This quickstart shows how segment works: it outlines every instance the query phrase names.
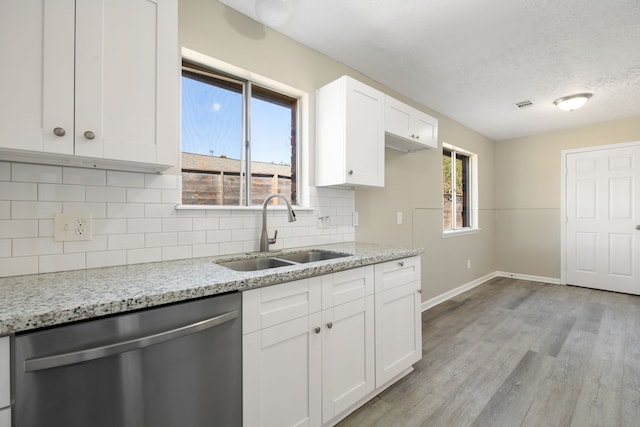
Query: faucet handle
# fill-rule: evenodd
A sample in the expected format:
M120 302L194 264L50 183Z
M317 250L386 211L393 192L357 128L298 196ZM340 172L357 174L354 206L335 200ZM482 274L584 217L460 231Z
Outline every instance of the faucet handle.
M277 234L278 232L276 228L273 238L268 238L268 243L271 244L275 244L277 239Z

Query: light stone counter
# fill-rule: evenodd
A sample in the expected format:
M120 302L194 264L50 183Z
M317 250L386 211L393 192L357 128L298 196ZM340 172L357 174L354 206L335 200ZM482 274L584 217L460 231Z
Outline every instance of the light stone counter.
M420 254L422 249L394 248L362 243L343 243L267 253L263 256L314 249L336 251L351 254L347 257L251 272L233 271L214 263L253 257L246 255L212 257L66 272L0 278L0 336L55 325L171 303L233 291L240 291L257 287L275 284Z

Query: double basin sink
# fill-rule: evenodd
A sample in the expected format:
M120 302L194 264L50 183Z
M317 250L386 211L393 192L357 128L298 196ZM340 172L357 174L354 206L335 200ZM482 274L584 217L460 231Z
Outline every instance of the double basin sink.
M350 256L350 254L330 251L318 250L309 250L311 251L298 252L286 254L279 254L276 256L250 258L236 261L220 262L216 264L237 271L255 271L286 266L328 260Z

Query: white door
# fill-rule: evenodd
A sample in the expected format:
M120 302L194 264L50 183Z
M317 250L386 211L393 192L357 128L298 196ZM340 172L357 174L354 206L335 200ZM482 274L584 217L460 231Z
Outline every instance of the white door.
M640 277L637 270L640 265L640 232L636 228L640 222L640 187L640 145L610 148L567 154L566 161L567 170L566 181L566 243L567 279L568 284L640 295Z

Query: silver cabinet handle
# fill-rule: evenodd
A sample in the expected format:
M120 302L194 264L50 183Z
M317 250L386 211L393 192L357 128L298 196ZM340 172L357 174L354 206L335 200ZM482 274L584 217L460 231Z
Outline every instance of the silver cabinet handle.
M315 327L314 330L316 334L319 334L321 332L321 328L319 327Z
M189 325L147 336L130 340L93 348L67 353L60 354L44 357L25 360L24 365L24 372L31 372L70 365L106 357L151 346L179 338L214 327L238 317L238 310L234 310L209 319L203 320Z
M54 136L55 135L59 137L62 137L66 135L66 133L65 129L60 127L57 127L53 129Z
M333 323L332 322L328 322L326 326L327 326L328 329L331 329L333 327Z
M85 138L89 140L93 140L95 137L95 133L91 131L87 130L89 131L85 131L83 135L84 135Z

